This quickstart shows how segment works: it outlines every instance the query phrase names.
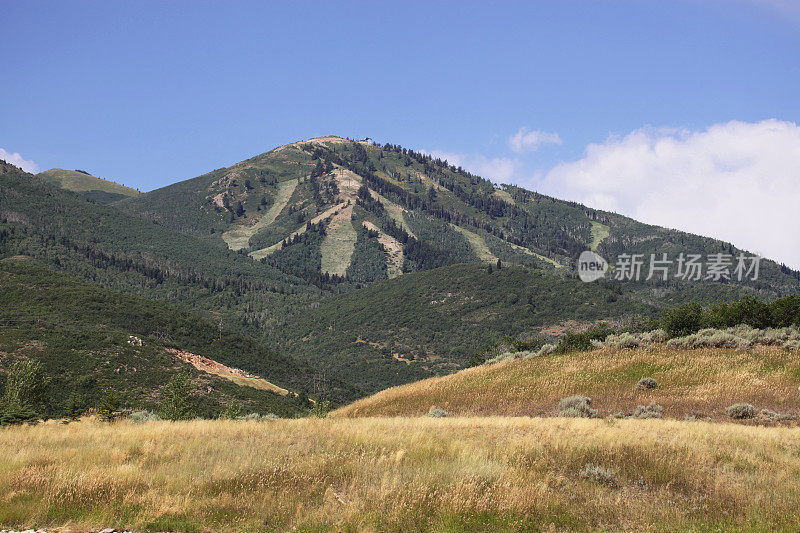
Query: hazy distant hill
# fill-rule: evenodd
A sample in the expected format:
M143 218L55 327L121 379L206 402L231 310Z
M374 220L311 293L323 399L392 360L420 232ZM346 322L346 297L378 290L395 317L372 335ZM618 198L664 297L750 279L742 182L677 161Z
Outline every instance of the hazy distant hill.
M37 177L64 189L79 193L99 203L109 204L122 199L136 196L140 194L138 190L127 187L106 179L95 177L83 171L77 170L67 170L55 168L37 174Z

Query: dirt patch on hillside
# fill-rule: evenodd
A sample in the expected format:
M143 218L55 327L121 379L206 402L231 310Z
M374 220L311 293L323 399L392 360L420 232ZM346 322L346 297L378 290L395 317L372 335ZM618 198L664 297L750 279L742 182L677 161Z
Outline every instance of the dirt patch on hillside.
M271 383L263 379L236 368L229 367L206 357L193 353L171 348L166 348L166 351L172 354L180 360L193 366L200 371L218 376L233 382L241 386L247 386L258 389L270 391L285 396L289 394L289 391Z

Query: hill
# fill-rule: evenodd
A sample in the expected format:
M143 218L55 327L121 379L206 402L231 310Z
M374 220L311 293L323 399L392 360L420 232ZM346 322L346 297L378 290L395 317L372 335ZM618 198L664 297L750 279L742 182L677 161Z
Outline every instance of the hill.
M118 291L163 301L194 311L206 313L208 317L245 330L267 330L283 322L288 314L287 308L314 299L321 291L320 287L207 241L176 232L157 224L127 215L113 207L90 202L78 194L55 187L4 162L0 164L0 257L23 255L34 257L51 268Z
M653 402L663 407L663 416L681 420L687 417L707 419L725 419L727 406L742 402L796 418L800 416L800 362L796 353L776 347L759 347L753 350L716 349L680 350L662 346L649 350L627 350L607 349L538 357L526 360L490 364L464 370L452 375L434 378L386 390L337 410L332 415L346 417L387 416L421 416L436 405L458 416L558 416L560 399L575 395L589 396L601 416L633 413L639 404L646 406ZM636 385L642 377L651 377L657 380L657 389L637 390Z
M33 260L22 257L0 260L0 374L21 357L41 361L51 381L49 415L63 415L67 397L74 392L79 394L87 406L95 406L105 391L113 389L123 393L132 407L155 409L162 389L172 376L181 371L191 373L201 414L215 415L231 402L256 412L292 415L308 406L304 396L299 398L270 384L302 393L314 380L311 369L264 346L198 316L160 303L113 292L40 267ZM205 367L188 355L207 357Z
M742 296L759 294L753 287L703 282L687 283L670 288L607 281L583 283L570 273L532 266L509 266L489 271L486 265L472 263L445 266L378 282L353 292L330 297L296 315L271 337L285 353L307 361L323 375L351 380L366 392L375 392L388 386L453 372L466 367L476 355L511 336L541 345L571 330L582 330L601 321L619 327L639 324L660 316L665 309L696 301L709 305L738 299Z
M67 170L54 168L35 175L40 179L69 191L77 192L94 201L104 204L109 204L127 198L137 196L141 193L137 190L106 179L96 177L79 170Z

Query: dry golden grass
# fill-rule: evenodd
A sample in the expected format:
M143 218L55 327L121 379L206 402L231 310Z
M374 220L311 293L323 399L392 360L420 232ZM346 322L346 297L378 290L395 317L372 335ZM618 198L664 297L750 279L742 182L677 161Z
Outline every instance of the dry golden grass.
M793 429L682 421L496 418L448 418L310 419L257 422L229 421L156 422L135 425L125 422L110 424L87 420L66 425L55 423L0 429L0 527L67 527L79 531L102 526L146 530L212 531L313 530L353 531L598 530L662 531L711 530L796 530L800 517L800 433ZM580 471L589 463L614 471L611 484L581 478Z
M652 350L599 350L500 363L468 369L455 374L391 388L335 411L333 416L419 416L435 405L459 415L556 416L558 399L575 394L590 396L601 414L632 413L638 405L646 405L653 401L664 407L664 417L682 419L687 415L715 419L725 419L725 407L738 402L750 402L759 409L767 408L782 414L800 416L800 356L776 347L760 347L752 351L743 352L727 349L675 350L661 346ZM647 376L657 379L658 389L644 391L634 390L638 379Z

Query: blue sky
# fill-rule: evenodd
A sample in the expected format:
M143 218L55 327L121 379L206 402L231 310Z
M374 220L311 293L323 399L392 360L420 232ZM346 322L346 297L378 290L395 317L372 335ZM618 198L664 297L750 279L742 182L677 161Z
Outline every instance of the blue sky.
M51 2L0 0L4 21L0 39L3 74L0 86L0 146L7 159L25 160L40 170L53 167L80 168L146 191L228 165L288 142L325 134L372 138L444 155L496 181L515 183L686 230L710 233L756 249L760 243L737 237L743 231L680 221L685 212L649 215L649 208L597 186L595 175L623 189L643 171L654 184L669 180L676 167L705 182L709 164L718 173L707 180L711 191L727 183L732 166L741 170L738 180L758 180L767 169L794 167L800 97L800 2L789 0L678 0L486 2L178 2ZM786 162L760 152L742 156L738 146L782 147L791 154ZM783 256L800 267L800 244ZM607 179L622 170L622 183ZM759 160L753 169L738 160ZM790 175L777 185L792 188Z

